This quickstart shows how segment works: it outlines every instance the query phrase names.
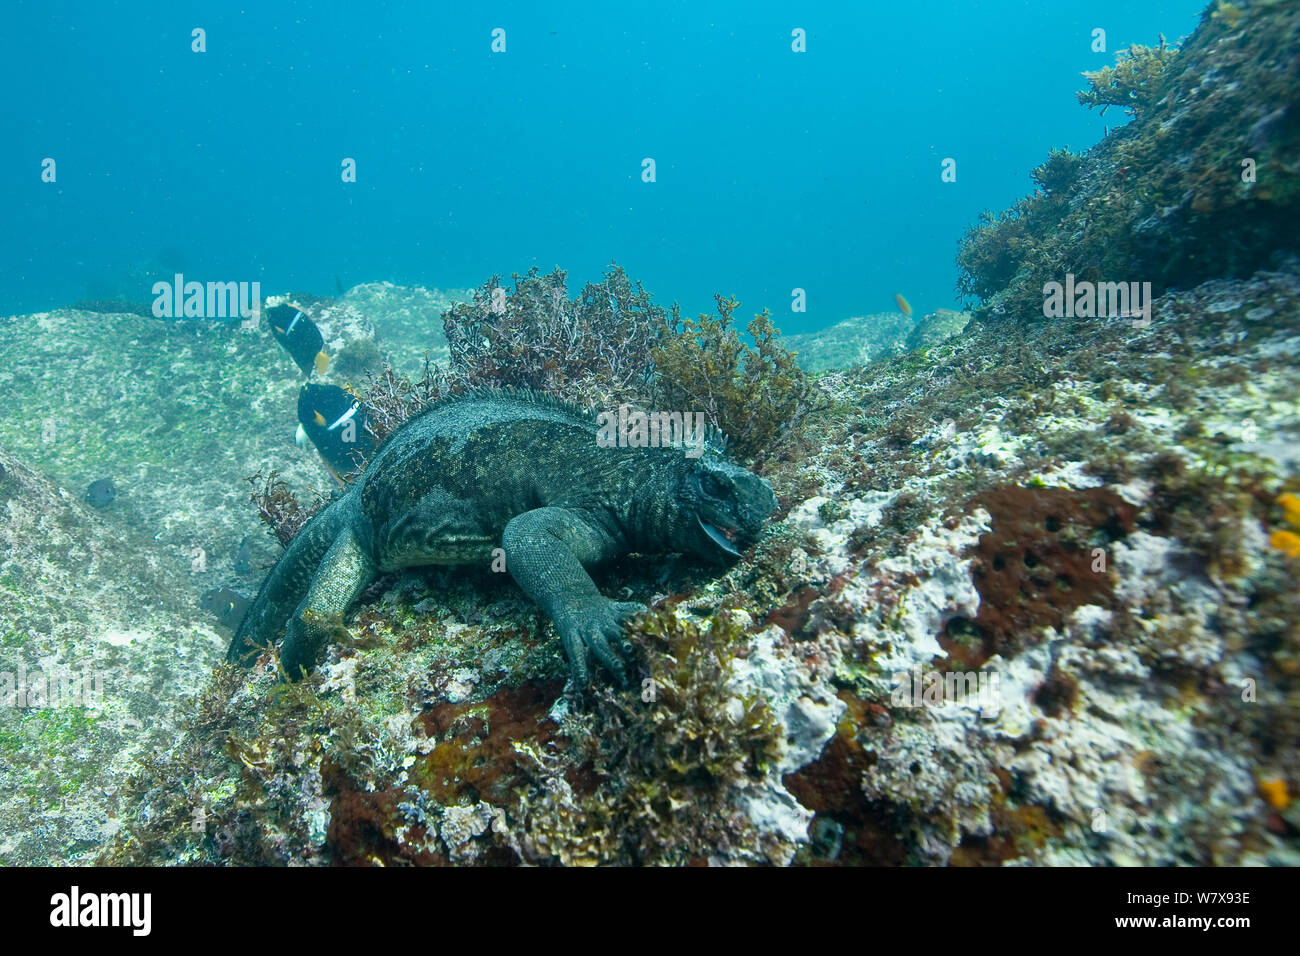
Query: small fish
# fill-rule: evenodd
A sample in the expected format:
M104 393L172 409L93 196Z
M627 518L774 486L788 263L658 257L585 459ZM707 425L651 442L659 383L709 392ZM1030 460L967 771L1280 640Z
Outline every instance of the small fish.
M355 470L376 448L375 438L366 427L367 418L365 409L354 395L341 388L331 385L305 384L300 391L298 405L299 426L295 441L301 446L308 439L315 447L335 475Z
M1300 530L1300 498L1291 493L1284 493L1276 499L1277 503L1283 507L1287 522L1292 525L1295 529Z
M234 569L239 575L247 574L251 569L251 552L252 536L250 535L242 539L235 552L233 560Z
M251 601L239 593L229 588L212 589L202 595L199 602L201 608L215 616L221 625L232 630L236 630L250 607Z
M274 561L268 562L263 545L263 536L258 534L250 534L243 538L234 553L233 558L233 566L236 573L242 575L265 570Z
M266 313L274 338L285 348L302 371L310 375L313 370L319 374L324 374L329 367L330 357L324 350L324 338L318 327L301 309L289 304L281 304L268 309Z
M907 318L911 318L913 314L912 307L906 298L900 293L896 293L895 300L899 308Z
M84 500L93 507L100 508L105 507L117 498L117 490L112 478L102 478L91 483L84 496Z
M1287 787L1285 779L1278 777L1257 780L1258 791L1261 797L1277 811L1285 810L1289 804L1291 799Z
M1270 544L1274 548L1293 558L1300 557L1300 535L1288 530L1277 530L1270 535Z

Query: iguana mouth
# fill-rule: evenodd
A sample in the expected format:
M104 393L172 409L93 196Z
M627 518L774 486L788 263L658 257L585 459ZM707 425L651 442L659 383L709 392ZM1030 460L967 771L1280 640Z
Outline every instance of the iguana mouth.
M697 516L697 520L703 530L716 545L728 554L739 557L740 553L735 547L733 543L737 530L733 528L725 529L720 529L704 521Z

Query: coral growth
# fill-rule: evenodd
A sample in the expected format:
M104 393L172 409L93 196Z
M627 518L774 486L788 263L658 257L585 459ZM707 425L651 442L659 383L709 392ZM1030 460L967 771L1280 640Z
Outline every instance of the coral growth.
M377 373L370 373L363 403L367 412L367 427L378 442L382 442L389 434L415 413L451 392L445 369L432 365L426 353L423 376L416 382L397 374L388 363Z
M639 695L606 693L595 701L584 746L593 779L603 781L584 792L576 787L565 793L563 813L552 797L540 806L519 805L530 854L562 862L691 863L718 852L745 853L759 860L762 841L736 800L739 792L765 777L780 757L782 732L768 703L759 694L736 687L734 662L749 644L735 616L723 612L700 625L667 612L657 612L640 619L631 635L643 654L646 672Z
M1082 157L1065 149L1053 149L1045 162L1031 172L1031 178L1046 196L1057 198L1068 197L1078 184L1084 165Z
M1020 642L1040 634L1043 627L1062 627L1070 612L1086 604L1109 608L1113 603L1113 568L1108 567L1106 557L1113 543L1133 531L1136 509L1107 489L1027 488L1006 485L980 494L970 505L986 508L992 518L992 529L981 536L975 548L974 584L980 595L980 612L972 622L958 617L949 623L941 643L949 653L954 668L977 668L995 654L1007 660L1021 650Z

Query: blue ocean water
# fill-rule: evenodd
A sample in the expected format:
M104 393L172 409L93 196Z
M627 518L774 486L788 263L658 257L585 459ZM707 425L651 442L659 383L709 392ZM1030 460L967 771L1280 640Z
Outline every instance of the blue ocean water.
M893 309L894 293L905 293L918 312L955 305L955 242L981 209L1003 209L1030 189L1028 173L1054 147L1088 148L1123 116L1086 111L1073 100L1082 71L1113 63L1116 49L1192 31L1203 0L725 3L665 1L618 4L517 2L357 4L61 3L9 0L0 30L0 213L0 315L49 308L96 295L149 299L148 277L261 282L264 293L291 289L324 293L370 279L448 287L477 285L492 274L562 266L576 283L596 277L611 259L688 313L710 309L715 291L738 296L746 313L768 306L785 332L809 331L853 315ZM941 182L943 159L956 160L957 182ZM806 290L807 312L790 311L795 288ZM341 181L343 159L356 160L356 183ZM44 159L55 159L57 181L41 182ZM1094 28L1106 30L1106 53L1092 51ZM806 30L806 52L792 51L794 29ZM206 52L192 51L194 28L205 30ZM655 182L643 182L644 159L655 162ZM504 30L504 52L491 49L497 29Z

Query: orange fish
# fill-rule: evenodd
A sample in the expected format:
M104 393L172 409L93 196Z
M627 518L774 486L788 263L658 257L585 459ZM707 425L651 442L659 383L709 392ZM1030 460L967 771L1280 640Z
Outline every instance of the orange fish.
M1300 536L1290 531L1280 530L1272 533L1270 537L1270 544L1276 549L1293 558L1300 557Z
M895 297L896 302L900 310L909 318L911 318L913 313L912 307L905 297L901 294L896 294Z
M1300 498L1291 493L1284 493L1276 499L1277 503L1283 507L1287 522L1297 529L1300 529Z
M1285 780L1278 778L1262 779L1257 782L1260 794L1270 806L1279 811L1285 809L1290 802L1290 798Z

